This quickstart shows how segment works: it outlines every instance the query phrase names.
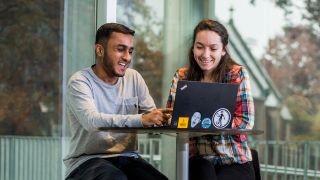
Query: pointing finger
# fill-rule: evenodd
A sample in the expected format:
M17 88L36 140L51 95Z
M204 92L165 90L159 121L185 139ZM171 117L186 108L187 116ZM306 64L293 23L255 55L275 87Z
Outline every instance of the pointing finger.
M163 108L159 110L163 113L172 113L173 111L173 109L171 108Z

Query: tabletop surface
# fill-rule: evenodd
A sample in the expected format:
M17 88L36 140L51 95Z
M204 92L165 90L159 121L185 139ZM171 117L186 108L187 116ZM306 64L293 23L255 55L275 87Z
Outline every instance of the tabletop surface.
M150 127L146 128L140 127L102 127L98 130L113 132L122 133L128 133L149 134L179 134L200 135L208 135L206 134L213 135L236 135L240 134L249 135L256 135L263 134L263 130L257 130L237 129L201 129L191 128L193 129L181 128L161 127Z

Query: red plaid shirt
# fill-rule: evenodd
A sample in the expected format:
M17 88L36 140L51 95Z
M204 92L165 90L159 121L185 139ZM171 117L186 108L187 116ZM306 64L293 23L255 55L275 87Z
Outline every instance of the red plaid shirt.
M250 149L247 143L247 139L246 135L229 135L213 136L203 136L190 139L190 156L196 155L200 155L208 159L214 163L212 164L217 164L221 165L237 163L241 164L252 160L252 157ZM235 112L232 123L232 129L252 129L254 124L254 105L250 86L250 82L247 70L243 67L238 65L234 65L231 71L227 72L223 83L239 84L239 87L237 95ZM178 80L186 80L187 74L187 68L179 68L176 72L173 78L167 103L167 108L172 108L174 104L177 84Z

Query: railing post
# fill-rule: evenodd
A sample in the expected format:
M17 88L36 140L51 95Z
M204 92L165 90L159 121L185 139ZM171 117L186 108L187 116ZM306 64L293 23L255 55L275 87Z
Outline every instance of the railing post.
M264 179L267 179L268 175L268 171L269 157L269 142L268 141L264 141L266 142L265 145L266 146L265 149L265 160L264 158L265 164L265 168Z
M275 167L273 170L273 178L271 179L275 180L279 179L276 177L278 177L278 173L277 169L278 171L279 161L278 163L279 157L279 148L278 148L279 146L278 141L275 141L274 145L273 146L273 163Z
M290 152L289 149L289 145L288 143L284 143L283 145L284 149L283 150L283 155L281 156L284 156L283 167L284 165L284 179L287 179L287 166L289 165L288 161L289 161Z
M309 162L309 158L310 154L309 150L310 150L309 142L306 142L304 145L304 176L303 180L308 180L308 176Z
M15 138L8 137L10 138L8 138L9 140L9 158L10 156L9 161L9 180L14 180L15 178L15 171L14 173L15 165Z
M314 171L315 169L314 174L314 180L316 180L317 176L317 171L319 168L318 163L319 165L319 160L318 156L319 158L320 143L318 142L314 142L313 146L314 145L315 154L314 156L318 158L315 158L314 165Z

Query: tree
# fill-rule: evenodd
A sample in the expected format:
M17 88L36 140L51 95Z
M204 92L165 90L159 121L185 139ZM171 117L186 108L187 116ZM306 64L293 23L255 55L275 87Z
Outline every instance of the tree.
M309 134L312 130L312 126L317 124L317 119L319 110L320 96L320 71L317 70L320 68L320 42L316 35L307 27L301 26L296 26L294 27L287 27L284 29L285 33L283 36L278 36L269 41L269 46L261 61L264 67L266 68L274 82L284 96L284 100L293 115L294 119L293 129L295 130L296 135ZM301 128L302 123L303 124L308 126L305 128Z
M60 86L61 82L59 77L61 58L61 48L60 15L63 9L63 2L60 0L14 0L10 1L0 1L0 53L1 58L0 71L1 71L0 78L0 134L21 135L53 135L60 132L54 129L60 124L59 121L61 112L60 101L61 97Z
M304 0L300 1L288 0L273 0L274 4L284 10L287 23L286 27L284 28L285 34L270 40L268 49L261 61L282 93L285 102L288 106L294 118L293 125L293 132L296 136L296 138L315 138L320 136L317 130L319 129L320 123L319 115L320 109L319 105L320 99L320 74L318 70L320 67L319 55L320 43L320 0ZM291 15L301 14L301 21L297 22L297 18ZM250 2L254 5L259 0L251 0Z

